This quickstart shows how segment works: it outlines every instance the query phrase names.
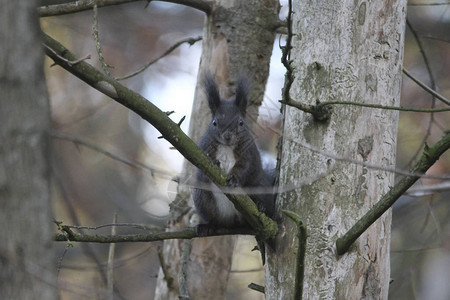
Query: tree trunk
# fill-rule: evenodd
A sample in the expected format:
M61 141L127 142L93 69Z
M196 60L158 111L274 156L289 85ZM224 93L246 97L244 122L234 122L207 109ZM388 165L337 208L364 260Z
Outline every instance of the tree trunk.
M43 70L43 53L35 2L26 0L16 1L0 0L0 29L1 42L0 51L0 89L1 93L0 110L0 193L0 241L0 293L3 299L57 299L55 259L52 244L52 240L49 161L49 137L50 121L49 106Z
M241 75L248 75L252 82L252 91L250 95L250 102L247 114L250 123L256 121L258 108L262 101L269 72L269 66L278 18L279 3L275 0L266 1L250 0L234 1L223 0L214 2L213 11L206 17L203 36L202 53L189 132L190 137L198 141L210 121L210 113L202 90L201 79L207 71L215 74L221 87L221 92L224 97L232 96L235 81ZM191 299L224 299L230 270L235 238L230 236L224 237L194 239L190 262L188 277ZM183 215L184 211L180 207L186 207L191 195L190 188L181 186L176 202L171 205L171 218L168 231L189 226L189 215ZM178 263L181 249L181 242L176 240L164 242L164 258L172 277L176 278L179 267ZM169 289L161 269L158 279L156 294L156 299L176 299L179 294L176 283ZM195 168L186 161L182 177L183 183L195 178Z
M393 184L394 174L362 165L335 159L339 157L365 162L371 165L391 168L395 166L396 141L398 113L390 110L380 110L344 105L334 105L330 121L323 123L315 121L312 116L292 107L285 106L280 178L280 186L297 187L279 196L278 207L296 212L307 226L307 237L303 289L303 299L387 299L388 293L390 266L389 256L391 213L386 213L357 240L348 253L337 257L335 243L336 239L346 232ZM295 1L293 11L293 48L291 54L293 61L295 80L291 90L291 97L297 101L314 105L318 101L349 101L399 106L406 7L406 1L361 1L345 0L313 2ZM270 252L266 274L266 299L294 299L297 229L292 221L283 216L280 233L277 238L275 252Z

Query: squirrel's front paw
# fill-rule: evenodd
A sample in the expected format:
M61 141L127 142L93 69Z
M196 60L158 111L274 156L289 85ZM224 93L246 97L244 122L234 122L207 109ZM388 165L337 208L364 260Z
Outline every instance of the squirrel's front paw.
M215 232L215 228L212 226L208 224L198 224L195 228L197 236L202 237L208 236L211 235Z
M234 174L229 174L227 178L227 185L230 187L236 187L240 184L239 183L237 176L233 175Z

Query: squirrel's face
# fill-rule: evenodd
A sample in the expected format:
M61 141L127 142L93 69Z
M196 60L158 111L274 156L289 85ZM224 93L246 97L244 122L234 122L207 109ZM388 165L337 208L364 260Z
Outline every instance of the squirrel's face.
M234 99L230 100L225 100L221 99L216 81L213 76L210 74L205 76L204 81L204 89L213 118L209 128L209 134L221 144L230 146L234 146L243 141L243 137L247 134L248 136L248 129L245 120L247 106L248 90L249 88L246 80L242 78L238 79L236 83L236 93Z
M236 145L239 140L241 135L247 130L247 126L245 121L245 117L241 113L240 109L235 105L234 101L230 101L222 100L220 105L217 110L216 110L210 125L210 130L214 132L214 136L218 142L225 145L232 146Z

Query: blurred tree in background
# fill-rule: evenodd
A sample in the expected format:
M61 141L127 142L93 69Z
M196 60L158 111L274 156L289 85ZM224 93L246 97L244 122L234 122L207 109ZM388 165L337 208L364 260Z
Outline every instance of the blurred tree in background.
M449 299L450 289L446 281L450 274L450 202L450 185L448 179L421 179L393 206L393 215L391 249L391 272L390 299ZM415 77L442 95L449 99L450 87L450 3L434 1L408 1L408 8L405 46L404 67ZM407 169L412 165L423 147L424 143L431 145L442 137L443 133L450 129L450 112L432 114L400 112L399 131L397 146L397 169ZM401 98L401 106L424 107L444 107L448 106L425 91L408 77L404 75ZM448 175L450 171L450 155L447 151L426 174Z
M41 44L39 22L34 3L24 0L10 2L2 0L0 4L0 35L1 39L0 50L0 186L0 294L3 299L57 299L56 276L52 223L48 221L52 219L50 182L51 178L49 165L50 157L50 108L43 68L44 60Z

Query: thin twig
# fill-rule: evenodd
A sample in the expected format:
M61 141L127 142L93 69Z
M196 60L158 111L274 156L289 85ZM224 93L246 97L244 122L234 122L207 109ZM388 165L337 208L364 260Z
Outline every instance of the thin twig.
M64 258L68 252L69 248L74 246L73 245L70 241L66 244L66 245L64 249L63 254L58 258L57 265L57 278L59 278L60 271L62 267L62 263Z
M114 298L114 265L115 247L115 243L111 243L109 246L108 259L106 275L107 277L107 284L108 298L106 299L113 300ZM116 227L112 225L111 230L111 234L112 236L116 235ZM113 222L113 224L117 223L117 213L114 213Z
M411 74L406 68L403 68L403 73L426 91L435 97L440 100L444 103L448 105L450 105L450 100L449 100L445 97L426 85L426 84L422 82Z
M330 102L325 102L318 104L318 106L339 105L350 105L364 107L379 109L392 110L398 111L413 112L431 113L444 112L450 111L450 107L437 109L414 108L408 107L384 106L386 105L372 104L364 103L348 101L328 101Z
M441 183L429 185L414 187L409 189L405 194L414 197L421 197L426 195L430 195L434 193L441 193L446 191L450 191L450 182L441 182Z
M446 43L450 43L450 40L439 37L431 36L433 35L422 35L422 38L427 39L433 40Z
M40 17L56 16L74 13L92 9L94 5L94 0L80 0L61 4L49 5L40 7L37 9ZM211 12L213 4L212 1L202 0L157 0L160 1L169 2L183 5L191 7L199 10L204 12L208 14ZM110 6L123 4L127 3L141 1L139 0L97 0L97 6L100 7Z
M173 174L167 173L167 172L150 167L142 163L134 161L128 159L112 153L92 143L82 139L61 132L53 131L51 134L52 137L57 139L66 140L72 142L76 145L80 145L100 153L115 160L130 166L133 167L145 170L151 173L152 177L156 174L159 174L159 176L170 179L173 178Z
M155 246L151 245L143 250L136 253L137 254L133 253L123 258L119 258L114 260L114 267L116 268L120 267L124 265L130 261L140 259L144 256L150 254L149 250L153 248ZM97 266L93 264L92 265L88 264L89 265L83 264L75 263L71 265L62 265L62 268L66 269L77 270L91 270L97 268ZM103 263L101 267L107 266L107 263Z
M294 107L308 113L312 114L316 120L323 122L327 121L331 115L331 106L326 106L310 105L299 102L292 99L290 95L290 90L293 83L295 77L293 73L294 69L292 65L292 61L290 58L290 54L292 47L292 39L293 35L292 30L292 16L293 12L292 7L292 2L291 0L288 2L289 8L287 19L286 17L287 34L285 46L280 46L282 52L282 56L281 60L283 64L286 69L284 86L282 92L282 99L280 103Z
M414 37L419 48L421 54L424 61L425 66L430 78L431 86L432 89L435 90L437 89L436 82L433 75L428 58L428 56L426 55L424 47L420 38L417 32L409 21L408 17L406 20L406 24L410 30ZM450 104L447 99L447 105L450 105ZM434 102L434 97L433 100Z
M139 162L132 161L115 154L85 140L62 133L53 131L51 135L54 138L70 141L77 145L81 145L98 152L108 157L133 167L140 168L149 172L154 176L158 173L162 178L173 179L174 175L148 166ZM407 176L418 175L423 176L423 178L444 179L449 179L450 177L445 175L435 175L413 174L405 170L376 165L366 162L358 160L335 155L301 142L284 137L288 140L313 152L338 161L359 165L372 170L379 170ZM226 193L233 194L239 194L242 190L248 194L265 194L274 192L279 194L297 189L303 185L307 185L328 174L325 172L309 178L301 182L296 182L296 184L281 186L283 187L269 188L260 187L254 188L236 189L227 187L223 189ZM215 190L208 184L204 184L200 182L185 182L184 185L194 188L212 191ZM158 227L143 224L127 223L119 223L114 226L123 226L134 227L146 230L154 230ZM69 226L70 228L96 230L101 228L113 226L113 224L104 224L99 226ZM280 135L281 132L270 129L276 134Z
M134 223L113 223L111 224L104 224L97 226L88 226L68 225L63 225L67 227L67 228L76 229L96 230L107 227L132 227L144 230L151 230L154 232L163 232L164 230L163 228L155 225L142 224Z
M45 44L41 44L48 50L51 51L54 55L58 56L61 60L65 61L69 66L73 66L83 61L91 58L91 55L89 54L79 59L74 60L72 61L68 60L63 57L59 56L56 52ZM52 66L55 65L54 63Z
M191 45L191 46L202 39L201 35L200 37L192 38L187 38L180 41L176 43L169 48L161 55L155 59L151 61L142 67L138 70L128 75L126 75L122 77L116 77L116 80L121 81L119 80L124 80L137 75L141 73L147 69L149 67L157 62L161 59L168 55L181 45L184 43L187 43Z
M152 175L159 174L165 178L173 179L173 175L163 171L155 169L139 162L132 161L112 153L100 147L82 139L59 132L52 132L52 137L73 142L74 144L84 146L100 153L113 159L136 168L141 168L150 172ZM413 174L405 170L395 168L391 168L372 164L354 159L347 158L335 155L316 148L304 143L284 137L292 142L313 152L338 161L360 165L373 170L379 170L407 176L412 175L420 175L424 178L445 179L449 179L449 176L443 175L435 175ZM328 175L325 173L317 176L293 185L287 185L282 187L278 187L274 190L271 188L246 188L242 190L248 194L265 194L269 192L283 193L291 191L300 187L300 186L310 184L319 178ZM187 182L184 184L194 188L213 191L210 185L206 185L199 182ZM129 223L124 223L122 224L116 224L116 226L127 226L134 227L146 230L154 230L154 227L150 227L150 225ZM98 226L71 226L71 228L95 230L114 225L112 224L106 224ZM223 188L224 191L231 194L237 194L242 191L234 188ZM279 131L272 130L277 134L280 135Z
M67 206L67 211L72 221L79 224L80 221L74 206L68 194L62 181L63 176L59 174L59 170L55 166L55 164L52 164L52 170L54 175L55 182L61 194L64 201ZM105 274L100 261L96 254L91 247L87 244L82 244L81 247L82 251L86 256L91 258L96 265L101 276L103 283L106 283L106 274ZM59 230L62 230L62 222L54 221L57 225ZM83 233L82 229L78 228L76 229L81 233ZM66 239L67 243L69 244L71 243L69 239Z
M69 292L77 296L78 299L85 298L89 299L94 295L101 297L107 293L101 287L95 286L78 284L72 281L69 283L57 278L48 268L48 266L42 266L34 260L28 260L26 259L16 251L10 250L0 246L0 259L11 264L14 267L28 274L38 281L46 284L51 287Z
M313 152L338 161L360 165L373 170L379 170L393 173L398 175L413 176L421 175L424 178L445 179L449 179L449 176L445 175L435 175L413 174L408 171L404 170L371 164L367 162L335 155L296 140L289 139L289 137L284 138ZM64 133L52 131L52 137L73 142L74 144L84 146L100 153L113 159L136 168L141 168L150 172L152 175L159 174L165 178L172 179L174 175L148 166L139 162L132 161L117 155L98 146L82 139L68 135ZM300 183L275 188L275 193L281 193L291 191L298 188L302 185L306 185L310 184L319 178L327 175L325 172L324 174L320 174L316 177L312 177ZM273 191L271 187L270 190L263 188L247 188L243 191L248 194L265 194ZM144 224L125 223L123 224L116 224L116 226L127 226L139 228L146 230L153 230L154 228ZM184 183L191 187L206 190L213 190L210 186L197 182ZM94 226L74 226L70 228L97 230L104 227L112 226L112 224L104 224L106 225ZM238 192L235 188L224 188L224 191L231 194L235 194L240 193L240 189ZM280 132L270 129L276 134L280 135Z
M408 2L407 6L443 6L450 5L450 2L443 2L427 3L412 3Z
M406 24L414 38L416 42L425 65L427 71L429 75L431 86L430 88L416 78L411 75L404 67L402 72L412 80L426 91L431 93L432 97L431 108L434 108L436 104L436 97L448 105L449 101L445 101L441 98L439 94L433 93L437 88L436 84L424 47L420 38L417 32L407 18L406 20ZM429 119L426 132L420 145L424 144L428 139L430 135L432 125L434 121L434 115L432 112ZM419 154L421 149L419 147L406 165L408 167L410 166Z
M105 60L103 54L99 38L98 25L98 17L97 0L94 0L93 13L93 36L95 41L96 49L98 54L99 60L105 73L107 76L111 76L111 74L109 70L109 66L107 65Z
M296 108L308 113L312 114L317 118L316 116L326 115L327 111L320 108L325 108L334 105L349 105L372 108L380 109L401 111L410 112L432 113L445 112L450 111L450 107L434 109L403 107L389 106L376 104L372 104L349 101L330 101L317 103L316 105L309 105L301 103L292 99L287 95L283 97L289 97L287 101L284 99L279 102ZM410 74L406 69L403 69L403 72L425 90L429 92L438 99L445 103L450 105L450 101L435 91L428 87Z
M415 176L425 178L446 179L446 180L450 179L450 175L437 175L420 173L393 168L386 167L380 166L377 164L373 164L357 160L356 159L346 158L324 151L320 149L307 144L296 140L288 139L292 143L296 144L309 150L313 152L335 160L347 163L350 163L363 166L369 169L382 171L389 172L399 175L410 176Z

